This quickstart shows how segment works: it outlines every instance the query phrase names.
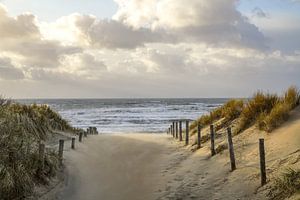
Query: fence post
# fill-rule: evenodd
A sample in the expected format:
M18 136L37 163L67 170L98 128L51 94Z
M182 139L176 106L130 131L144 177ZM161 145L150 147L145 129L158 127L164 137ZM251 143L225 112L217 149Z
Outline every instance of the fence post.
M260 159L260 163L261 179L261 184L262 186L266 184L267 180L266 173L265 155L264 139L259 139L259 147Z
M63 155L64 145L64 141L65 140L61 139L59 141L59 153L58 151L60 165L62 165L63 161Z
M175 127L176 139L178 139L178 121L175 122Z
M233 172L236 168L235 158L233 144L232 139L232 135L231 128L229 127L227 128L228 136L228 144L230 156L231 168L231 169Z
M75 139L77 138L73 137L71 139L71 148L74 149L75 149Z
M198 126L197 131L197 148L200 149L201 147L201 127L200 123L197 123L197 128Z
M214 138L215 140L214 136L215 137L214 129L214 125L211 124L210 127L210 131L211 145L211 155L214 156L216 154L215 149L215 143Z
M179 140L182 141L183 141L182 132L182 121L179 121Z
M79 142L82 142L82 139L83 133L84 132L80 131L79 136Z
M188 145L189 143L189 122L187 119L186 124L186 135L185 144Z
M172 123L172 127L173 137L175 137L175 122L173 121Z
M39 145L39 174L42 175L42 172L44 171L45 161L44 163L45 157L45 145L42 141Z

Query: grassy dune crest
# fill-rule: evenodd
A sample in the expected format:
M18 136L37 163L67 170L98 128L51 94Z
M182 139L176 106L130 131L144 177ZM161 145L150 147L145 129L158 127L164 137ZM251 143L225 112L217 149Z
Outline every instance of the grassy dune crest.
M243 131L253 125L256 124L260 130L270 132L278 127L289 118L289 112L299 105L300 101L300 96L299 89L294 86L289 87L282 97L276 94L265 93L261 91L255 93L251 99L247 100L234 99L230 100L222 106L211 111L209 114L201 116L201 117L191 124L190 130L192 130L191 134L194 134L196 132L195 128L198 123L203 127L204 127L217 121L222 120L216 127L217 130L224 127L228 126L235 120L237 120L237 126L235 129L235 135Z
M39 171L39 164L38 145L41 141L45 141L52 130L72 130L72 127L55 112L45 105L21 105L2 98L0 98L0 199L18 199L31 194L33 191L34 185L43 184L47 184L48 180L55 175L58 168L58 158L56 152L49 150L46 151L45 160L45 167L43 172Z

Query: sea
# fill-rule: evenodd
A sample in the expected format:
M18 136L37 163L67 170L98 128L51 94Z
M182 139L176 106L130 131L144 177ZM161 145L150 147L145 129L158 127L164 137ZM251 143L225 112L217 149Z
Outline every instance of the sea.
M76 127L85 129L90 126L95 126L100 133L164 133L167 129L173 120L194 120L205 114L209 113L211 110L224 104L229 99L221 98L210 98L188 99L175 98L169 99L166 98L162 99L20 99L15 101L25 104L46 104L56 111L72 125Z

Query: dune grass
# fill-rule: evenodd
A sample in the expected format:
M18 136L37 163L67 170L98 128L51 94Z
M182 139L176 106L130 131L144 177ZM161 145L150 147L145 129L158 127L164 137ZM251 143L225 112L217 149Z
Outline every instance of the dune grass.
M299 194L300 192L300 169L296 169L288 168L288 169L279 176L281 177L276 178L272 189L269 194L270 199L277 200L281 199L285 199L289 197L298 192Z
M0 180L0 199L6 200L11 199L21 199L25 196L30 195L33 191L34 185L41 184L47 184L49 179L55 175L58 168L58 157L56 152L50 150L46 150L45 159L45 167L43 172L39 171L39 167L38 144L42 141L46 140L47 136L51 134L51 130L72 130L72 127L56 113L47 106L43 105L21 105L2 98L0 98Z
M225 118L224 119L223 123L217 128L221 128L223 127L230 122L235 119L239 117L242 111L244 103L243 100L236 99L232 99L227 102L222 106L211 111L208 115L204 115L199 118L199 119L192 123L190 128L191 130L195 128L199 122L202 127L209 125L215 121L220 119L223 118ZM193 131L194 133L196 132L194 131Z
M294 86L289 87L282 97L276 94L265 93L261 91L256 92L250 100L246 101L239 99L232 99L227 102L222 106L213 110L208 114L202 116L191 124L190 129L192 135L196 133L196 128L199 123L203 127L207 126L216 122L217 121L222 119L219 124L216 125L216 130L223 128L230 125L233 120L238 120L237 126L234 131L234 135L240 133L251 126L256 124L260 130L271 132L278 127L288 119L290 111L292 110L300 104L300 95L299 90Z

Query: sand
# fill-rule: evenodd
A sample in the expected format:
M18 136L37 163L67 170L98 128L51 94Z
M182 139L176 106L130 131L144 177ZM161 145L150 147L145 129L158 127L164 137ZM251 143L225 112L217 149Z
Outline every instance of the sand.
M83 143L77 145L76 150L67 149L65 153L66 177L64 185L56 195L56 199L73 200L95 200L99 199L108 200L158 200L171 199L178 200L183 199L216 200L227 199L232 200L265 199L274 178L287 167L300 168L300 108L292 112L290 120L277 130L270 134L259 131L254 127L233 138L237 169L231 173L228 153L227 149L213 157L210 156L209 142L204 143L201 149L193 151L194 147L185 145L181 142L176 141L168 135L146 134L98 135L85 138ZM268 184L263 187L260 186L260 176L258 152L258 138L265 138ZM221 135L216 141L216 146L226 141L226 135ZM299 199L298 195L290 199Z
M134 134L119 135L115 134L113 135L108 135L90 136L84 140L84 144L80 144L75 151L67 151L65 154L65 163L67 167L68 178L64 189L59 196L59 199L69 200L80 200L85 199L89 200L98 199L114 200L121 199L141 199L148 200L158 198L158 190L165 183L161 177L161 171L165 168L164 164L168 162L168 156L174 149L169 137L164 135Z

